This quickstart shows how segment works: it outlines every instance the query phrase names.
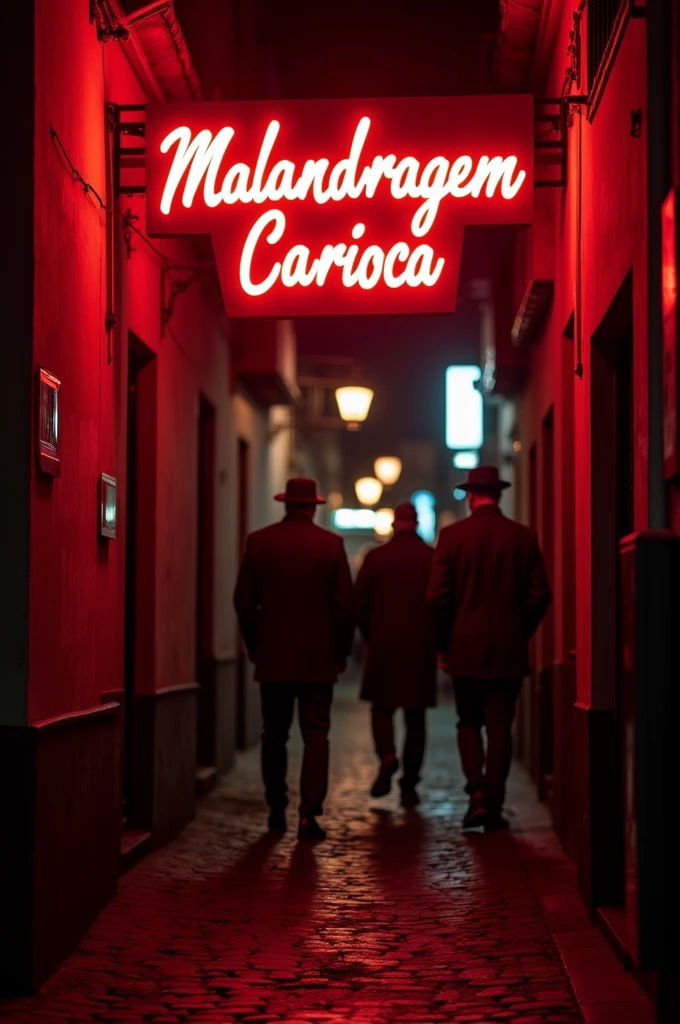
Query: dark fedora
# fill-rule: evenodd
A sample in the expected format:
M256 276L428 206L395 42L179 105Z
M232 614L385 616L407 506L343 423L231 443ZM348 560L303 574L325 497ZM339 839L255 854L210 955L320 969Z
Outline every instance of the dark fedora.
M417 512L414 506L409 502L405 502L397 505L394 511L394 522L417 524L418 521Z
M275 500L289 504L326 504L326 499L317 495L317 485L315 480L308 478L292 478L287 481L286 492L275 495Z
M476 468L469 470L466 481L457 485L460 489L474 493L488 491L499 491L511 486L509 482L504 480L500 479L497 467L488 465L483 465Z

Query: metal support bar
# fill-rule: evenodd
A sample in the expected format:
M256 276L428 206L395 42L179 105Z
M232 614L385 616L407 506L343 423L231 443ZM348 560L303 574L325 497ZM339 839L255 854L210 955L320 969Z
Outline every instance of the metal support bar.
M123 170L145 170L146 145L125 145L124 140L129 139L135 142L145 138L145 120L138 115L145 113L145 105L141 104L128 105L110 104L108 109L110 126L114 135L113 158L114 192L115 197L146 194L146 187L144 183L129 183L123 181Z
M165 328L175 313L175 302L178 297L189 289L193 283L199 279L201 272L214 267L214 263L209 261L185 262L172 262L164 260L161 270L161 335L165 335ZM170 280L168 289L165 282L172 270L192 271L189 276L176 280Z
M573 105L586 106L590 100L588 96L566 94L560 97L536 98L535 103L534 123L537 127L542 126L536 133L535 140L536 162L537 171L541 166L546 169L556 166L558 161L549 154L559 154L559 172L559 176L535 177L534 186L538 188L552 187L567 188L567 153L569 118L569 107Z
M565 188L567 181L567 109L563 97L549 97L535 100L534 115L534 123L539 129L535 135L536 166L537 171L541 168L547 172L547 177L541 177L537 174L534 183L536 188L554 187ZM559 175L550 174L550 169L559 166ZM558 160L554 159L554 154L558 154Z

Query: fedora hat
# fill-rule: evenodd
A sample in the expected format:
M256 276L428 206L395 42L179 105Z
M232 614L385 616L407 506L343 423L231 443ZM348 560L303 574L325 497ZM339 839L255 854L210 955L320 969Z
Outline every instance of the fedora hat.
M471 492L503 490L512 485L507 481L500 479L497 467L488 465L483 465L476 468L469 470L466 481L458 485L460 489Z
M315 480L308 478L290 478L287 483L285 492L275 495L275 500L289 504L326 504L326 499L317 495L317 485Z

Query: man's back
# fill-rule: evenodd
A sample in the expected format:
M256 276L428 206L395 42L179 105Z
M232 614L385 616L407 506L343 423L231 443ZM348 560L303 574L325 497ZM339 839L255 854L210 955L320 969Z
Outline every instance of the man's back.
M352 586L343 544L339 537L315 525L309 517L289 513L282 521L250 535L240 572L234 599L246 643L256 666L256 678L261 681L326 683L335 681L337 665L347 656L353 631Z
M368 644L361 697L387 707L425 707L435 704L436 648L432 614L427 599L427 589L434 552L417 534L415 529L396 533L392 540L366 557L357 580L357 614L359 626Z
M532 530L503 516L496 504L481 505L467 518L442 530L435 558L428 596L435 611L438 645L445 657L447 669L452 676L472 678L521 678L528 673L528 640L535 630L550 600L550 593L536 536Z
M391 647L398 658L400 653L432 641L432 617L427 601L427 588L434 552L414 531L399 533L388 543L370 552L363 563L357 582L357 610L360 628L374 648Z

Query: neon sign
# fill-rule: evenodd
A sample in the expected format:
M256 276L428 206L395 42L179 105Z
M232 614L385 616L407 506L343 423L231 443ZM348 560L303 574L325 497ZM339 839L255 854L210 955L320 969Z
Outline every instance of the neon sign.
M531 96L479 96L414 99L255 102L150 105L147 110L147 230L154 235L211 233L228 313L234 317L283 316L393 312L448 312L454 309L464 226L472 223L530 223L533 197L533 109Z

